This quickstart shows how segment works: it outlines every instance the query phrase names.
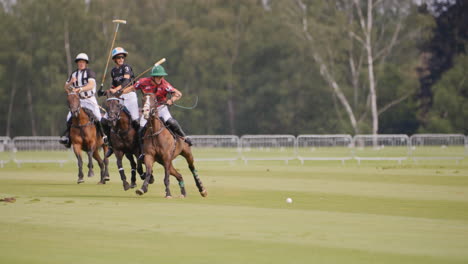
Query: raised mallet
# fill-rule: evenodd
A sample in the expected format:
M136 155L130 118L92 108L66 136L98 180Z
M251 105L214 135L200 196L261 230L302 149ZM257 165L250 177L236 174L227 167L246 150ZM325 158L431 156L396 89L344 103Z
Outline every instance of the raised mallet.
M103 85L106 77L108 67L114 45L119 28L119 25L122 24L127 24L127 21L125 20L121 20L117 19L112 21L114 23L116 23L116 26L112 42L109 52L108 57L105 68L100 87L100 91L101 90L103 89Z

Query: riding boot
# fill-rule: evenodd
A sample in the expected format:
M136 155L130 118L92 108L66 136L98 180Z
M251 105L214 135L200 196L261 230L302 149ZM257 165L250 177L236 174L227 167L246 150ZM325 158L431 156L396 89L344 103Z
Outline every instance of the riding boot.
M111 127L108 120L104 118L102 118L100 123L102 126L102 127L107 139L105 143L108 145L108 150L105 154L105 157L109 157L113 154L113 150L111 142L111 137L110 133L111 131Z
M186 137L186 135L182 129L180 125L174 118L170 118L166 123L171 130L177 135L184 139L185 142L190 146L192 146L193 145L190 139L191 138Z
M144 140L144 135L146 131L146 126L142 127L139 127L138 132L138 140L140 151L140 157L139 155L138 160L143 161L144 159L145 154L144 153L144 148L143 144Z
M97 131L97 132L101 134L103 138L104 144L108 144L108 138L105 132L101 122L100 121L96 121L95 124Z
M70 133L70 129L72 124L72 120L71 118L67 120L66 126L67 126L63 134L62 135L61 140L60 138L59 143L63 144L66 148L70 148L71 146Z

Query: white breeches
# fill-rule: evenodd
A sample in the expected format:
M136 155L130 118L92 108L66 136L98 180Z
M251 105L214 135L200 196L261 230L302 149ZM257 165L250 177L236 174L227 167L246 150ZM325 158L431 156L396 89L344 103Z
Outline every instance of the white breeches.
M163 119L164 123L165 122L171 118L173 118L172 117L167 106L165 105L161 105L163 106L159 106L158 109L159 117ZM140 127L144 127L146 125L147 121L144 117L143 114L140 119Z
M101 121L102 116L100 111L99 106L95 97L93 95L92 97L85 99L80 99L80 103L81 107L91 110L98 120ZM71 117L71 113L69 112L68 112L67 118L67 122Z
M121 95L123 105L129 110L132 120L138 120L139 118L138 100L137 95L135 92L129 92L129 93Z

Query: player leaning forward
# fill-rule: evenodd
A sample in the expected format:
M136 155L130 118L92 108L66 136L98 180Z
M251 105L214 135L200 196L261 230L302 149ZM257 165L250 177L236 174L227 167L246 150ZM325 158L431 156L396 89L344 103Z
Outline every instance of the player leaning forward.
M70 75L65 84L64 89L78 94L81 107L91 110L95 117L96 118L95 123L97 131L99 131L103 137L104 142L107 142L107 138L103 131L102 126L100 122L102 117L95 95L96 91L96 86L95 73L88 68L89 59L87 54L83 53L79 53L76 58L75 61L77 65L77 69ZM60 140L60 143L64 144L66 147L70 147L71 141L69 137L70 133L70 129L72 122L71 113L69 112L67 116L67 127L63 136Z
M162 104L158 108L159 117L163 120L167 127L173 131L177 135L181 137L191 146L192 144L191 140L186 135L177 121L171 115L169 111L168 105L171 105L182 97L182 93L171 85L164 77L168 75L162 65L158 65L153 67L151 71L151 77L143 78L139 79L133 86L128 87L123 91L126 93L136 90L141 90L143 94L150 93L154 93L158 102ZM147 120L142 116L140 120L140 128L139 132L141 140L145 130L143 129L147 122Z

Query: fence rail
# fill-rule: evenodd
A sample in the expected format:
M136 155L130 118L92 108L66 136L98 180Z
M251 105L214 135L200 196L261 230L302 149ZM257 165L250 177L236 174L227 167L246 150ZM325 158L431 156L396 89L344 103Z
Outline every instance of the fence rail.
M273 160L284 161L287 165L290 160L299 160L303 165L305 161L337 160L343 162L350 160L355 160L359 163L365 160L394 160L400 162L409 159L415 162L428 159L451 160L458 162L468 157L468 136L457 134L416 134L409 137L405 135L354 135L332 134L334 135L300 135L296 137L292 135L245 135L240 137L233 135L201 135L191 136L193 143L192 150L197 161L234 161L241 160L245 162L263 160ZM16 137L12 139L8 137L0 137L0 167L4 167L7 162L15 162L19 168L23 163L57 163L61 165L67 162L76 162L73 152L59 144L59 137Z

